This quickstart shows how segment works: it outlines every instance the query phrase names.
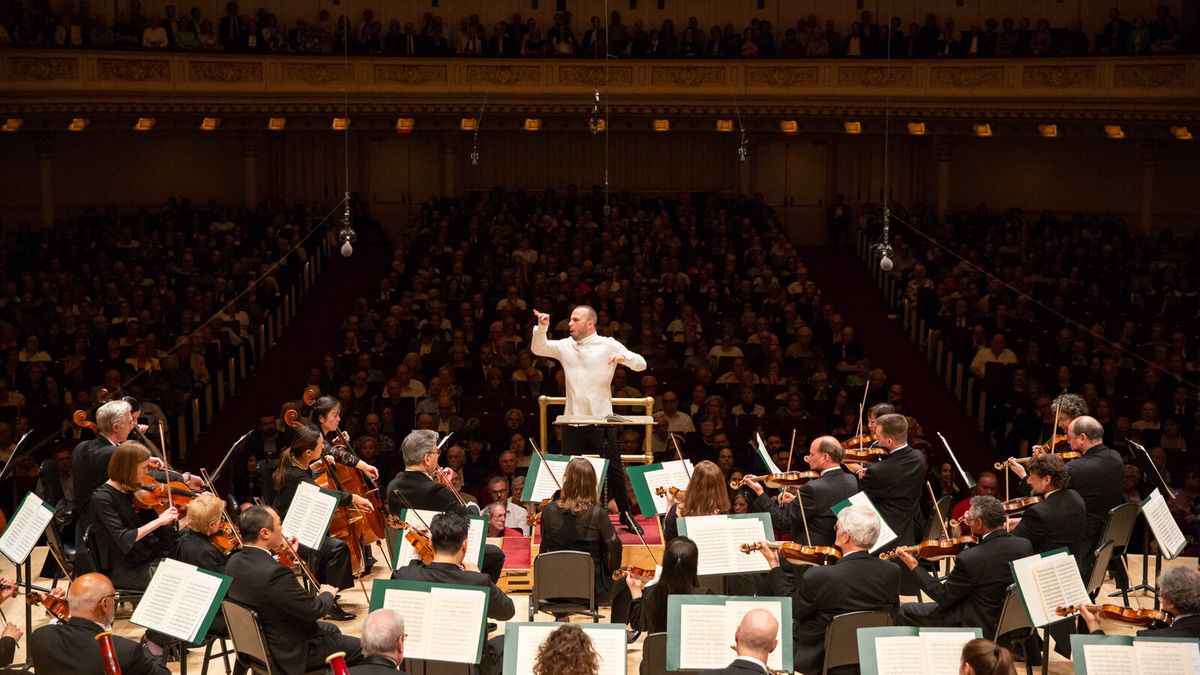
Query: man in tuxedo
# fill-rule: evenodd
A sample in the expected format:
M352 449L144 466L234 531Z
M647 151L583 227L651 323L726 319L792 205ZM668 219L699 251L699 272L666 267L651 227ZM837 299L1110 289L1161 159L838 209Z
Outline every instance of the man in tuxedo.
M68 601L71 618L65 623L45 625L32 633L29 640L29 655L36 672L45 673L101 672L102 657L96 635L111 628L114 621L117 595L109 578L99 573L88 573L77 577L70 586ZM135 642L114 634L112 638L118 662L124 675L169 675L169 670Z
M1136 634L1140 637L1169 638L1182 638L1195 639L1200 638L1200 570L1190 567L1174 567L1163 574L1159 581L1159 592L1162 599L1162 609L1174 617L1172 623L1168 627L1141 630ZM1091 611L1086 606L1080 609L1090 634L1105 634L1100 628L1097 614Z
M984 635L993 635L1012 579L1009 562L1032 555L1033 550L1029 540L1013 536L1006 531L1004 509L1000 501L990 496L976 496L971 501L971 506L965 516L967 523L980 542L958 554L953 570L943 581L939 581L922 568L911 554L903 550L898 552L899 558L933 602L910 602L900 606L897 623L901 625L981 628Z
M438 467L439 449L437 445L438 433L433 430L414 430L401 442L401 454L405 463L405 470L399 473L386 487L390 512L398 513L407 508L436 511L464 515L479 515L479 504L462 504L450 489L434 480L433 476L440 471L449 479L452 473L451 469ZM500 548L490 544L485 547L482 570L494 581L498 581L506 558Z
M811 470L820 475L799 488L799 499L788 493L780 493L778 506L765 493L756 480L744 482L758 494L752 506L756 512L770 512L777 529L791 532L792 541L818 546L832 546L835 540L836 517L831 508L859 491L856 478L842 470L841 465L844 450L839 442L831 436L821 436L814 440L805 459Z
M1082 566L1087 554L1085 537L1086 507L1082 497L1073 489L1067 487L1073 482L1066 466L1055 454L1035 456L1027 466L1028 471L1026 481L1034 495L1043 497L1044 501L1025 509L1014 528L1010 528L1011 535L1029 540L1035 553L1042 553L1060 548L1066 547Z
M759 542L759 549L770 565L775 595L793 597L793 639L794 669L804 673L822 672L826 628L836 615L856 611L884 611L894 614L900 593L900 567L868 553L879 537L880 519L866 507L849 506L838 512L835 543L844 554L838 563L824 567L816 567L797 577L796 583L780 566L778 554L763 542Z
M271 552L283 544L280 518L273 508L256 505L243 512L239 521L239 528L244 544L242 550L232 555L226 566L226 574L232 578L228 599L255 611L270 652L272 669L282 673L299 673L325 667L326 656L339 651L345 652L347 664L357 663L362 656L359 638L344 635L332 624L317 621L333 608L338 588L322 583L315 595L298 584L292 571L275 559Z
M398 568L393 574L393 579L480 587L489 589L487 618L496 621L508 621L515 615L515 607L510 597L495 585L494 581L478 570L472 561L465 561L470 523L465 516L455 513L442 513L434 517L430 524L430 535L434 551L434 559L428 564L424 564L419 560L415 560L408 565ZM485 652L480 668L482 673L497 673L501 671L503 640L502 636L488 641L488 648Z
M762 609L756 609L749 612L744 616L735 633L735 647L738 657L725 668L704 671L701 675L766 675L770 672L766 665L769 655L778 645L777 637L779 630L778 622L772 614Z
M908 424L904 416L895 413L881 415L876 419L877 445L888 451L888 456L881 461L865 466L849 463L845 466L859 478L859 487L865 492L890 528L898 535L896 543L902 546L916 543L915 519L924 482L927 459L907 442Z
M405 622L399 611L388 609L379 609L370 613L365 620L362 635L362 646L365 657L359 664L349 668L350 675L405 675L399 668L404 656Z

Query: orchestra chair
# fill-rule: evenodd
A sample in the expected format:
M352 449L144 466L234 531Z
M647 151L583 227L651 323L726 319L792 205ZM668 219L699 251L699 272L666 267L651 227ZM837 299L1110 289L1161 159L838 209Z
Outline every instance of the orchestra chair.
M1095 550L1094 557L1095 561L1088 577L1085 581L1085 588L1089 596L1095 599L1103 583L1114 552L1114 546L1112 540L1106 540ZM1137 507L1131 504L1124 505Z
M56 519L52 519L45 531L47 544L51 555L58 564L53 580L52 586L56 585L62 574L69 580L74 580L74 563L77 552L73 541L68 545L63 539L61 527Z
M702 671L687 669L682 669L668 672L666 664L667 644L667 632L648 634L644 640L642 648L642 658L638 675L667 675L671 673L698 673Z
M256 615L253 610L229 600L223 600L222 610L240 667L244 665L255 675L292 675L290 674L276 674L271 667L270 653ZM309 671L304 675L317 675L326 673L328 669L323 667Z
M1119 567L1122 574L1114 574L1114 580L1121 584L1119 590L1109 595L1110 598L1121 594L1124 605L1129 606L1128 595L1130 588L1126 551L1140 512L1140 505L1131 503L1125 503L1117 506L1109 511L1105 525L1097 544L1111 543L1114 558ZM1105 570L1109 569L1109 563L1100 569ZM1142 555L1148 555L1149 551L1145 551Z
M714 595L726 595L726 575L721 575L697 575L697 582L700 587L707 589Z
M1023 630L1026 634L1020 639L1015 638L1010 643L1022 645L1023 654L1027 675L1033 675L1033 667L1032 662L1028 656L1030 649L1037 650L1037 644L1033 639L1034 633L1017 587L1014 583L1009 588L998 620L996 633L992 639L999 644L1002 637L1010 633Z
M887 627L892 625L892 611L858 611L836 615L827 627L824 646L824 661L821 674L827 675L832 668L859 664L859 656L857 634L859 628Z
M587 553L576 551L557 551L548 553L541 553L533 560L533 581L529 603L529 621L533 621L538 612L591 615L594 623L599 622L594 582L594 559Z

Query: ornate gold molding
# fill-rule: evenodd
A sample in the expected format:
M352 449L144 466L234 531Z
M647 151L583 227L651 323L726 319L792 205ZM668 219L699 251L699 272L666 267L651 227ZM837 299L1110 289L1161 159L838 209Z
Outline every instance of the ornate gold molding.
M436 66L383 63L374 64L373 78L376 82L390 84L396 83L406 85L443 84L448 82L448 67L444 65Z
M907 86L912 84L913 69L908 66L840 66L837 70L838 76L837 82L839 86L856 86L874 88L886 86Z
M189 79L195 81L213 81L225 83L246 82L263 82L263 62L205 60L205 61L190 61Z
M930 69L930 85L935 86L958 88L998 87L1003 85L1004 77L1004 70L1001 66L991 67L940 67Z
M354 65L305 62L283 62L280 69L280 79L284 82L303 82L311 84L322 84L332 82L350 82L354 80Z
M562 84L578 84L590 86L627 85L632 84L634 80L632 67L613 67L607 68L600 66L563 66L558 69L558 82Z
M11 56L5 59L6 67L6 79L17 81L37 81L78 80L80 75L78 58L51 58L30 55L32 56Z
M96 64L97 79L102 80L147 81L165 81L170 80L170 61L153 59L98 58Z
M1114 75L1114 85L1120 87L1149 88L1171 87L1184 86L1186 82L1187 70L1184 64L1166 64L1164 65L1140 65L1136 66L1116 65Z
M726 83L726 71L725 67L693 66L655 66L651 68L651 77L650 84L655 85L677 86L689 88L703 86L722 85Z
M499 65L490 66L468 66L467 71L467 81L471 83L501 86L507 86L537 84L541 83L541 72L538 66Z
M763 86L775 88L792 87L810 87L817 86L819 82L819 72L817 66L800 66L762 67L750 66L745 69L744 82L749 86Z
M1059 89L1094 87L1097 81L1097 68L1093 65L1065 66L1050 66L1030 66L1025 68L1023 72L1023 85L1031 87L1041 87Z

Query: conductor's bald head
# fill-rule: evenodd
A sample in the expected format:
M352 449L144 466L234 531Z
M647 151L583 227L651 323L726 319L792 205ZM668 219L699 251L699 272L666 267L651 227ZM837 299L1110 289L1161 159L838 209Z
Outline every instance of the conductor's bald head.
M598 316L594 308L587 305L577 305L572 312L568 324L569 335L576 340L580 340L595 333Z
M777 637L779 630L779 624L776 618L768 611L761 609L756 609L747 613L743 618L735 634L736 648L739 656L751 656L765 663L769 654L774 650L778 643Z
M71 615L87 619L110 626L115 618L116 599L113 584L107 576L99 573L90 573L79 576L72 582L68 594L68 602Z

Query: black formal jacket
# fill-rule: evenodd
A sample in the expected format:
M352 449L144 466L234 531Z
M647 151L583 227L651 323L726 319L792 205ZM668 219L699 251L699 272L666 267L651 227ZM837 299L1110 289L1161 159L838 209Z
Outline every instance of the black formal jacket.
M1010 562L1033 554L1033 549L1029 541L1000 530L987 534L979 544L968 548L958 555L953 570L941 583L933 578L925 568L919 566L910 571L922 588L938 605L947 621L948 626L981 628L984 635L994 635L1012 576L1009 566Z
M293 465L286 468L282 487L276 493L273 503L273 507L278 513L281 519L285 516L300 483L316 484L313 475L309 471ZM351 504L352 500L350 493L333 490L338 497L338 506L347 506Z
M347 670L352 675L407 675L404 671L398 669L397 665L391 659L381 656L370 656L365 658L356 665Z
M0 639L0 667L11 665L14 659L17 644L15 639L11 637L5 636Z
M700 675L766 675L767 672L757 664L746 660L737 659L724 668L703 671Z
M1162 628L1148 629L1137 631L1137 637L1174 638L1186 638L1195 639L1200 638L1200 614L1193 614L1178 619L1170 626ZM1106 631L1098 630L1090 634L1097 635L1104 635Z
M32 663L37 673L58 674L77 673L81 675L102 674L100 647L94 636L102 631L102 627L93 621L79 617L73 617L67 623L46 625L34 631L29 639L29 652ZM113 634L114 647L123 675L169 675L169 669L152 661L148 654L138 643Z
M1106 522L1109 511L1123 502L1123 460L1117 451L1100 444L1090 449L1079 458L1065 463L1071 477L1068 487L1076 491L1083 499L1086 509L1086 521L1085 544L1088 550L1095 548L1099 544L1098 540Z
M224 574L228 558L221 550L211 543L209 539L200 533L190 530L186 530L180 534L176 541L173 557L177 560L211 571Z
M486 574L462 569L452 563L432 562L427 565L418 560L414 560L408 565L397 568L392 575L392 579L411 581L417 581L444 584L453 584L489 588L488 611L488 618L497 621L507 621L515 615L515 608L511 598L494 584Z
M397 513L408 506L396 494L397 489L403 494L414 509L457 513L463 515L471 515L476 513L458 502L453 493L445 486L435 482L427 475L419 471L403 470L387 485L387 496L390 512Z
M173 525L162 526L137 541L137 529L158 517L154 510L142 509L135 511L131 496L105 483L95 490L92 499L93 519L95 525L92 529L99 563L102 571L109 572L117 568L141 568L159 560L174 548L176 533Z
M755 498L754 509L761 512L769 512L776 528L781 531L790 531L792 540L799 543L806 543L804 522L806 518L812 546L833 546L835 538L836 517L831 508L859 491L857 478L838 467L824 471L819 478L812 480L800 487L800 499L795 500L783 507L778 506L766 493ZM800 511L803 502L803 517Z
M630 612L630 627L636 631L642 631L647 633L666 632L667 628L665 621L661 624L657 624L654 617L650 615L652 604L649 600L661 590L659 582L645 587L641 597L633 600ZM713 593L710 589L702 587L691 587L685 595L709 595Z
M898 536L897 543L906 545L916 543L915 520L918 514L919 504L925 484L926 461L923 455L909 444L895 450L884 460L868 465L865 475L859 482L860 488L865 492L889 526Z
M108 464L116 446L104 436L97 437L77 444L72 453L72 479L74 486L75 506L81 529L93 522L91 515L91 501L97 489L108 481ZM163 471L151 470L146 473L160 481L167 477ZM171 473L172 480L182 480L181 474Z
M772 570L772 579L776 596L790 595L793 599L793 649L795 670L805 673L820 673L824 658L824 641L827 626L836 615L856 611L883 611L894 613L898 604L900 587L900 567L891 562L882 560L866 551L855 551L846 555L838 562L832 565L808 569L803 575L798 575L798 586L792 575L780 566Z
M1081 565L1089 553L1085 535L1086 510L1083 500L1075 490L1069 488L1052 492L1043 502L1033 505L1024 511L1020 521L1010 534L1029 540L1035 553L1042 553L1064 547L1068 548Z
M282 673L304 673L308 655L308 643L315 640L321 629L318 620L332 608L335 599L329 592L316 595L300 586L292 571L274 559L268 551L252 546L247 546L231 556L226 566L226 572L232 579L227 598L255 611L271 653L272 669Z

